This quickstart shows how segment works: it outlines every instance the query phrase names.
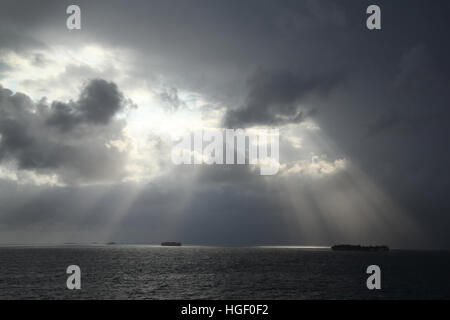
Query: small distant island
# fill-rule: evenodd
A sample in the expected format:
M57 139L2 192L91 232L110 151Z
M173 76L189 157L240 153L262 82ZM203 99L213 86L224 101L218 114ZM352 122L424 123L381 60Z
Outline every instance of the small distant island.
M161 246L181 246L181 243L179 242L163 242L162 241Z
M370 246L352 245L345 244L341 245L335 245L331 247L332 250L337 251L363 251L376 252L380 252L389 251L389 247L385 245L377 246Z

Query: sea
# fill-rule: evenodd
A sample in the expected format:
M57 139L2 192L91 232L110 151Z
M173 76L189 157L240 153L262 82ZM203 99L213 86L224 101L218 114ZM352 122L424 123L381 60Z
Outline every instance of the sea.
M426 251L392 250L388 252L367 252L333 251L329 248L279 247L215 247L195 246L167 247L144 245L125 245L85 246L66 245L62 246L16 246L0 247L0 299L216 299L287 299L291 300L344 299L450 299L450 251ZM381 271L381 290L368 290L366 283L369 276L366 272L369 265L378 265ZM69 290L66 285L69 276L66 272L69 265L78 265L81 271L81 290Z

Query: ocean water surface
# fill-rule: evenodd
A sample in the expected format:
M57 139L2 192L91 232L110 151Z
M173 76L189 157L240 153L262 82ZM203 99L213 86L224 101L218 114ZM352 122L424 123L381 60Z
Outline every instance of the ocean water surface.
M198 247L194 246L170 247L131 245L110 245L112 246L0 247L0 299L450 299L450 251L412 251L392 250L388 252L336 252L323 248L255 247L236 248L232 247ZM373 264L380 265L382 290L368 290L366 286L366 267ZM67 290L66 285L66 267L75 264L81 268L81 290Z

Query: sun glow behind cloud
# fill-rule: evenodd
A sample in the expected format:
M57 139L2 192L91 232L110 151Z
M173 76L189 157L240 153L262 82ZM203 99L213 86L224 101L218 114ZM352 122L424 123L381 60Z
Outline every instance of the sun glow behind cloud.
M45 50L41 49L25 54L20 54L13 52L3 52L0 57L1 61L10 67L2 74L1 85L16 92L24 92L37 102L44 97L49 102L57 100L67 101L76 99L81 88L89 79L100 78L115 82L124 95L136 107L126 110L117 116L127 121L124 133L131 143L132 150L128 165L129 175L125 180L137 180L141 181L158 174L159 166L152 162L156 154L162 150L155 150L154 139L156 135L163 143L167 143L169 135L180 135L190 130L200 129L212 124L218 125L220 114L202 120L202 107L208 103L199 94L180 90L178 94L184 105L177 110L169 110L160 96L160 92L164 89L165 83L161 84L133 79L133 71L125 61L133 61L133 55L132 51L100 47L95 45L89 45L76 49L60 46L51 47ZM121 147L124 142L111 140L107 147ZM5 168L2 172L2 176L11 178L16 176ZM48 181L54 181L54 177ZM37 181L34 179L26 181Z

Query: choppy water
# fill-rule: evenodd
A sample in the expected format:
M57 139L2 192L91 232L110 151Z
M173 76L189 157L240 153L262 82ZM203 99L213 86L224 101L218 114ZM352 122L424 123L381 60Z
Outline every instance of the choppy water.
M0 247L0 299L7 299L373 299L413 299L450 298L450 252L391 251L386 253L338 252L321 249L277 248L160 247L151 246L66 247ZM372 264L380 265L382 273L382 290L370 292L366 287L366 267ZM66 267L73 264L79 265L82 273L81 290L66 290Z

